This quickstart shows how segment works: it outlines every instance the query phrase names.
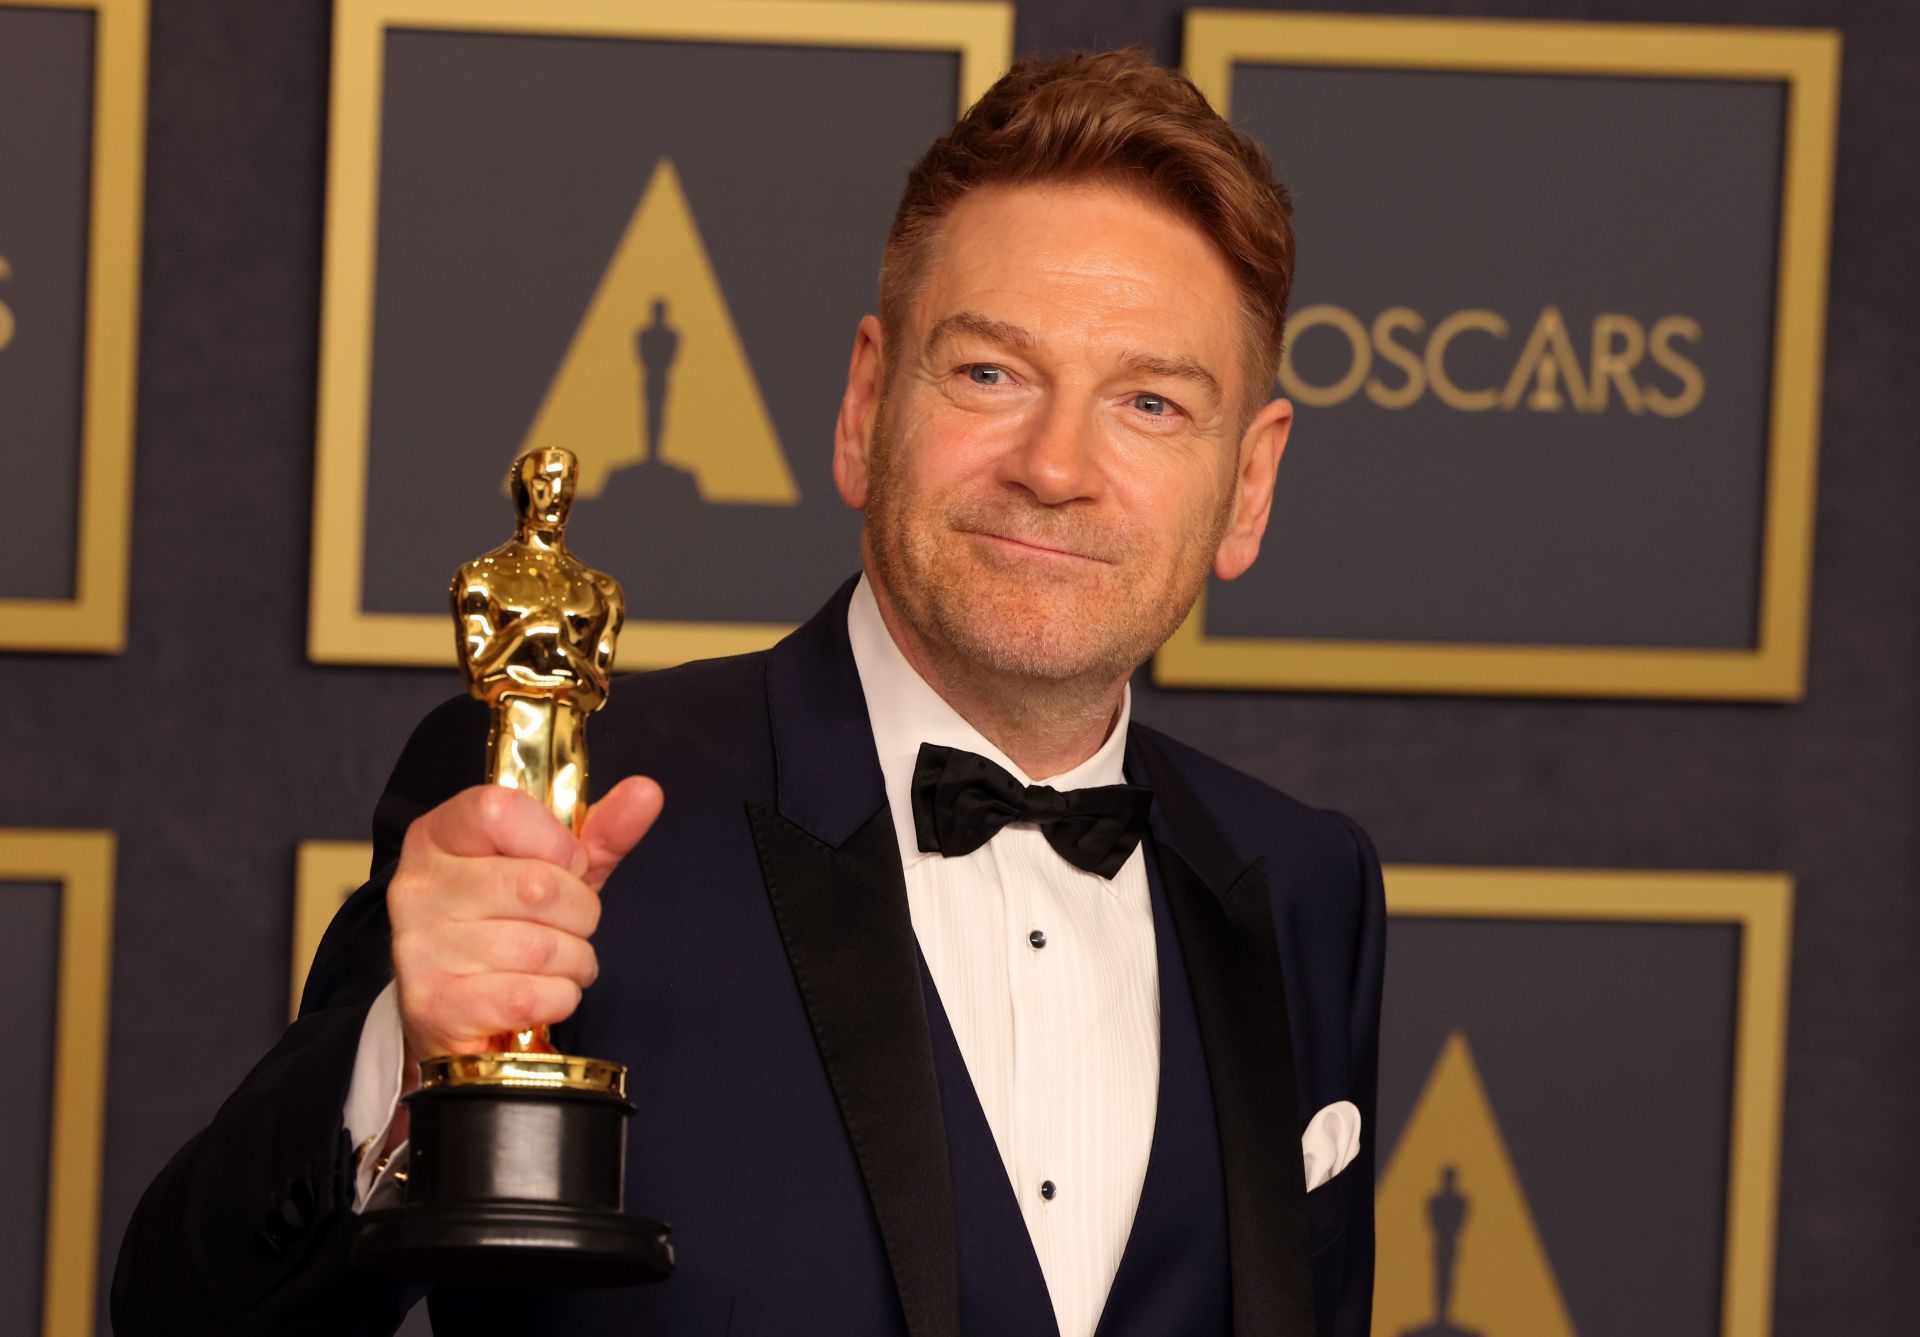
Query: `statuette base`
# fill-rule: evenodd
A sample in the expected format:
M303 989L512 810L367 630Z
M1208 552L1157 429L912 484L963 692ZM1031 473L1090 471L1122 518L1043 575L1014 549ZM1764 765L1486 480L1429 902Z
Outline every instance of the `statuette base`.
M673 1251L666 1225L645 1218L556 1204L498 1202L424 1205L367 1213L352 1246L355 1266L407 1280L466 1287L583 1288L631 1286L666 1280L673 1268Z
M625 1286L665 1280L673 1271L673 1253L667 1225L623 1212L625 1125L634 1108L622 1094L625 1071L620 1065L563 1056L492 1055L424 1062L424 1085L409 1096L409 1156L404 1205L364 1214L351 1248L355 1266L411 1280L461 1286L552 1288Z

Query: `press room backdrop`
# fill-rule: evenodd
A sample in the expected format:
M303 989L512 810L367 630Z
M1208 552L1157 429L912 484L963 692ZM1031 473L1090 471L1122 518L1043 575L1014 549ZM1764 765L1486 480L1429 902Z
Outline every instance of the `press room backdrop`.
M1265 143L1296 194L1302 257L1283 389L1301 406L1266 561L1250 580L1217 589L1136 686L1139 715L1308 800L1356 815L1384 852L1393 920L1380 1120L1381 1337L1434 1325L1445 1272L1454 1324L1487 1337L1906 1333L1920 1309L1920 1159L1910 1134L1920 1022L1912 819L1920 798L1914 458L1902 394L1919 353L1911 217L1920 189L1920 19L1898 5L1527 0L1397 5L1391 21L1091 0L1000 5L319 0L0 0L0 449L9 491L0 555L0 1006L12 1020L0 1137L0 1332L94 1332L123 1223L146 1182L274 1039L329 907L365 874L367 813L411 723L457 687L441 600L451 567L502 536L504 465L525 445L565 441L585 456L577 546L628 584L627 668L765 644L852 569L856 525L831 496L825 457L840 373L905 165L1016 52L1144 42Z

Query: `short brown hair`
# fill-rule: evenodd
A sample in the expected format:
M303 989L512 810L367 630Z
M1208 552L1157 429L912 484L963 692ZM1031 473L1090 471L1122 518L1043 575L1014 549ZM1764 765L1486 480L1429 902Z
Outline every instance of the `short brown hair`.
M1137 189L1195 225L1212 240L1235 274L1246 315L1250 402L1265 403L1279 364L1295 253L1290 200L1260 145L1222 120L1187 76L1158 66L1142 48L1020 60L913 167L885 243L880 276L881 319L890 336L900 330L924 264L927 239L961 198L975 187L1093 179Z

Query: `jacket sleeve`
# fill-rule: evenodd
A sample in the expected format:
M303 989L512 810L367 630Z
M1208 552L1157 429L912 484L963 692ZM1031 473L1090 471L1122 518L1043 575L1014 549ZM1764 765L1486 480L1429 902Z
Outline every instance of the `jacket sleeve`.
M485 733L484 706L463 697L438 708L415 730L375 810L373 877L347 900L323 937L304 991L299 1016L204 1128L169 1161L139 1202L121 1246L111 1289L112 1326L120 1337L167 1333L386 1334L396 1329L419 1290L352 1272L347 1259L356 1218L352 1212L354 1159L342 1113L367 1010L391 976L385 893L407 827L419 815L480 777Z
M1380 862L1371 841L1358 825L1344 818L1353 839L1359 888L1359 921L1352 972L1349 1021L1350 1059L1355 1102L1362 1114L1362 1144L1349 1171L1356 1176L1349 1190L1349 1216L1345 1234L1344 1267L1334 1292L1316 1316L1321 1337L1369 1337L1375 1267L1375 1195L1377 1164L1377 1102L1381 1007L1385 952L1386 910Z

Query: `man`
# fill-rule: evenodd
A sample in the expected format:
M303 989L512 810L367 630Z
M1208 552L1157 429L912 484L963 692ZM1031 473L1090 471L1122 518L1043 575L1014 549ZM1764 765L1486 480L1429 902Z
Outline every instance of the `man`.
M1376 859L1361 832L1130 721L1129 676L1185 616L1209 571L1233 579L1255 560L1292 411L1269 396L1293 262L1287 203L1260 151L1218 119L1188 82L1129 52L1017 65L914 170L885 248L879 314L860 323L835 431L833 475L846 502L865 511L862 576L773 651L623 679L593 723L593 777L602 790L578 841L523 794L472 785L485 732L484 708L463 698L430 715L409 743L375 815L375 876L343 909L317 955L299 1021L148 1192L124 1243L113 1296L119 1331L388 1332L412 1294L346 1268L355 1216L405 1161L401 1078L422 1055L479 1051L490 1034L552 1021L561 1048L630 1064L629 1207L672 1222L680 1269L667 1284L625 1292L434 1293L435 1332L1271 1334L1365 1337L1370 1316L1374 1089L1384 913Z

